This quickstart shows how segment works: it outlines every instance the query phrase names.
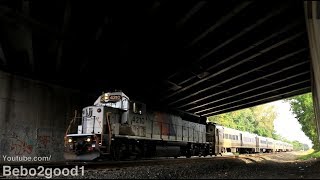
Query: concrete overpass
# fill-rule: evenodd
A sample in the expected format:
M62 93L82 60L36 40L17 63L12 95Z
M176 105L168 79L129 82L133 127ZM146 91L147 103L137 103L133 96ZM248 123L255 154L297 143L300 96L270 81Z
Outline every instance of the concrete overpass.
M175 111L183 115L210 116L257 105L313 91L316 111L319 111L319 42L309 40L318 39L319 31L317 5L314 1L314 10L311 2L293 1L270 2L264 1L171 1L164 0L115 2L101 1L86 2L82 1L22 1L0 0L0 66L1 70L0 109L0 154L33 155L53 154L55 160L62 159L59 151L62 147L56 145L61 139L74 110L91 104L102 91L121 89L131 98L140 100L154 107Z

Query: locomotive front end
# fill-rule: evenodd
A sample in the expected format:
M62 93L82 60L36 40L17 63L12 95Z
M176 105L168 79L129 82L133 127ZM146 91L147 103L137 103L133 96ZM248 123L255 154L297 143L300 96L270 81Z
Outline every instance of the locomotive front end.
M70 128L68 128L65 137L65 146L64 154L65 160L93 160L102 157L110 156L113 133L118 132L115 128L117 124L120 121L127 121L127 117L128 103L129 98L121 92L115 92L111 93L104 93L96 100L92 106L88 106L82 109L81 122L78 126L78 132L73 134L68 134ZM121 111L121 120L119 119L111 121L111 114L114 113L113 118L120 117L120 113ZM69 126L75 123L75 121L71 121ZM111 127L114 128L112 131Z
M100 156L99 139L100 138L96 137L101 135L103 122L102 123L103 115L103 108L101 107L88 106L88 107L83 108L82 112L81 121L82 121L81 125L78 125L78 130L77 134L67 134L65 137L65 145L64 156L65 160L94 160Z

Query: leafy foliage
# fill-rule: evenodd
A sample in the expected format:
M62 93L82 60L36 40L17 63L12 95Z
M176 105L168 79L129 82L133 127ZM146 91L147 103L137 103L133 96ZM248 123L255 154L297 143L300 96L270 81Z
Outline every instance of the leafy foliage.
M287 101L290 103L292 112L298 120L302 127L302 131L306 134L305 135L309 137L314 145L313 148L316 150L320 150L320 145L318 139L318 135L317 133L315 119L313 105L311 92L303 95L296 96L288 99Z
M277 114L275 110L275 107L269 104L264 104L266 105L261 105L232 112L226 113L220 115L209 117L209 121L228 127L236 129L243 131L249 131L247 132L255 133L261 136L269 137L273 137L275 136L273 123L277 116Z
M303 144L298 141L297 142L296 140L291 142L293 145L293 150L297 151L302 150L308 150L309 148L307 144Z

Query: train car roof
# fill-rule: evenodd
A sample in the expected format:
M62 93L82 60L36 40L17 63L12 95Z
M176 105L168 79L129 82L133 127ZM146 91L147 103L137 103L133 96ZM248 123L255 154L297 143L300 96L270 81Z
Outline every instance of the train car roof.
M259 136L257 134L249 132L243 131L240 132L244 135L255 136L253 137Z

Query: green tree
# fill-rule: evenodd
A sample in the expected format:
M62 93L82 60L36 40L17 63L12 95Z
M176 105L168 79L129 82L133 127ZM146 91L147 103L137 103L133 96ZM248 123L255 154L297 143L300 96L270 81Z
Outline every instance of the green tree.
M272 136L273 139L278 140L284 139L283 138L283 137L275 132L276 131L273 131Z
M293 144L293 150L297 151L302 150L308 150L309 149L308 145L307 145L295 140L295 141L290 142Z
M297 96L287 99L287 101L289 101L291 108L292 113L293 113L301 125L302 126L302 130L305 134L307 136L310 138L314 145L313 148L316 150L320 150L320 145L318 140L318 136L317 132L316 127L314 112L312 98L312 94L310 93L309 93Z
M229 113L227 113L223 114L214 116L212 116L208 118L210 122L214 122L220 125L232 128L236 127L236 125L231 117Z
M261 136L269 137L273 137L274 131L274 127L273 123L277 116L274 106L273 106L269 104L263 104L265 105L261 105L253 107L240 110L209 117L209 121L228 127L236 129L243 131L247 131L253 133L255 133Z
M252 110L255 120L256 133L262 136L271 137L273 137L274 129L274 121L278 115L276 112L275 107L269 104L264 104L266 105L262 105L249 108Z

